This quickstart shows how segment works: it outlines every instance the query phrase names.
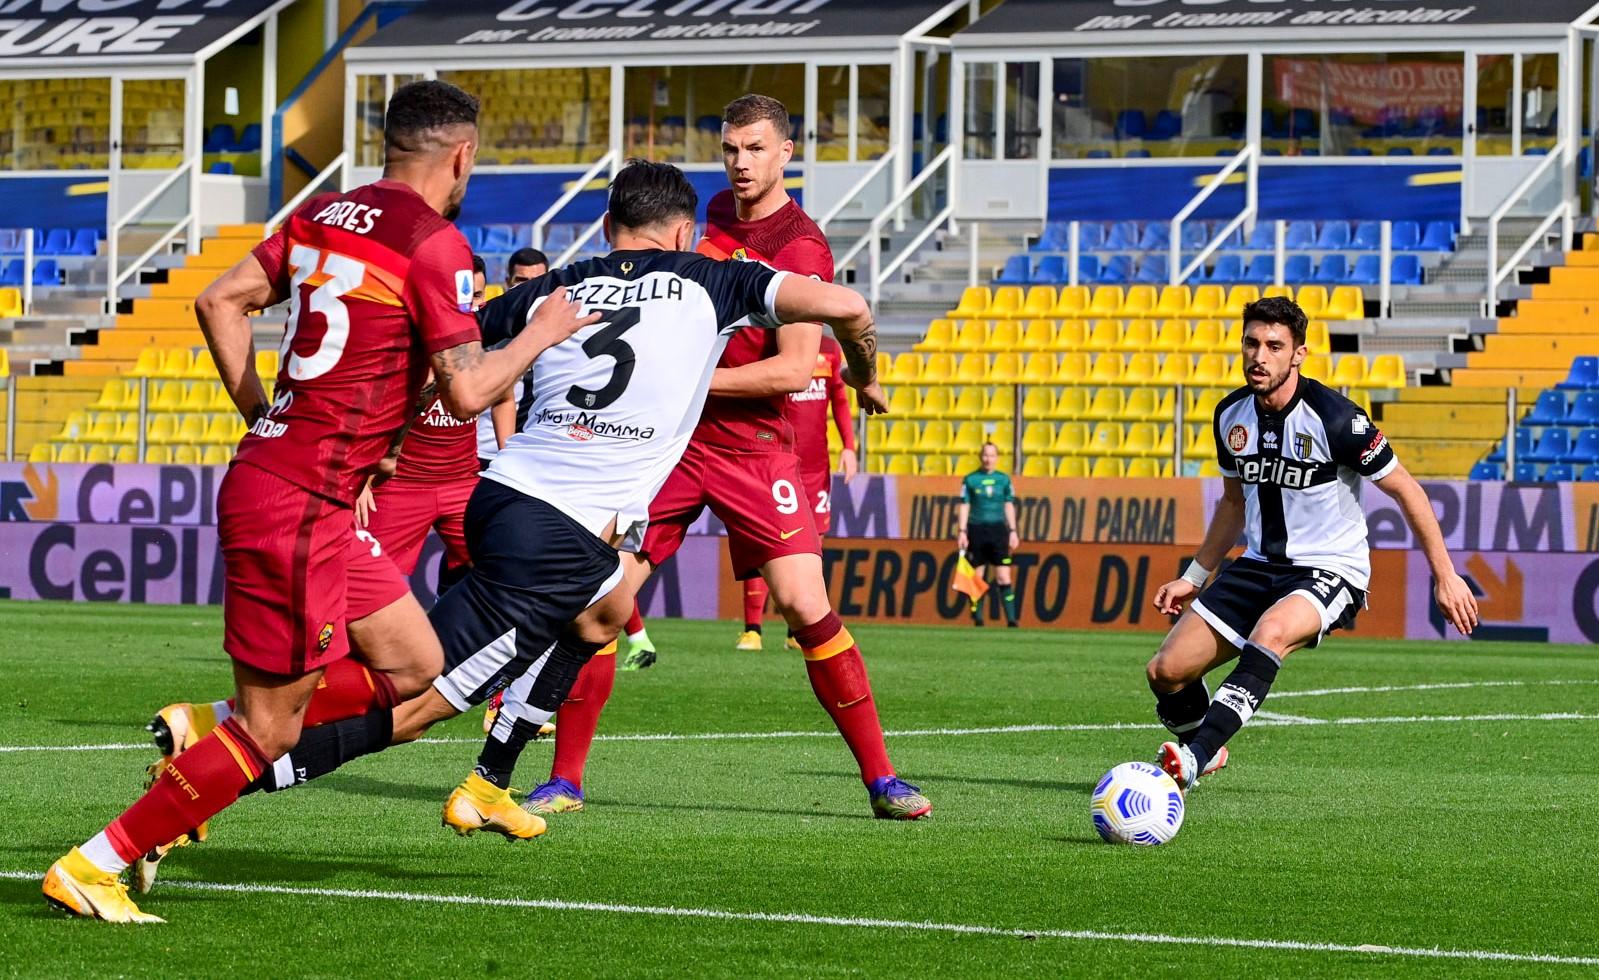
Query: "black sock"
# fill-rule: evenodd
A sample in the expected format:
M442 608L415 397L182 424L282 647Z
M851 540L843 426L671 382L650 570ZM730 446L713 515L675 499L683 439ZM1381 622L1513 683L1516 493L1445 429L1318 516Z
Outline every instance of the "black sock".
M518 760L527 743L538 734L540 723L519 719L513 723L506 741L500 742L492 735L486 740L473 770L485 780L503 789L508 789Z
M981 623L983 619L982 598L972 599L971 606L971 614L974 621Z
M1004 611L1008 624L1015 625L1018 621L1017 603L1016 596L1011 586L1005 586L1006 590L1001 597Z
M1248 720L1265 699L1281 665L1280 658L1273 652L1252 642L1246 642L1235 668L1222 683L1189 744L1193 751L1198 769L1202 772L1206 764Z
M575 636L567 635L557 641L533 680L525 704L541 717L536 719L516 718L506 733L504 725L497 723L486 739L474 770L482 777L500 788L508 788L517 762L527 743L535 737L543 721L552 716L571 691L582 668L604 644L587 642Z
M299 741L286 756L287 763L278 763L242 790L241 795L257 791L275 792L330 773L348 761L380 751L391 743L393 732L393 713L391 709L376 709L363 715L303 730ZM280 786L275 777L281 764L289 768L293 782Z
M747 623L745 625L745 632L753 632L759 635L762 633L762 625L758 623Z
M1202 723L1210 704L1209 692L1203 680L1199 679L1177 691L1169 693L1155 692L1157 718L1183 745L1188 743Z

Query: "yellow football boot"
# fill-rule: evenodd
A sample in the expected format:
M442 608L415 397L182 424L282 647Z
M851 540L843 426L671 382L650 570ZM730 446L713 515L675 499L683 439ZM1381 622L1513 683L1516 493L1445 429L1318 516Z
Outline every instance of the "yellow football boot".
M785 649L798 651L803 649L796 637L791 634L785 639Z
M152 786L168 762L190 748L213 730L218 724L212 704L175 703L162 708L147 726L162 757L147 767L146 791ZM208 821L170 842L155 847L135 861L130 869L134 888L141 894L148 894L156 881L159 862L174 848L206 840L208 836Z
M479 830L501 834L510 840L526 840L545 834L547 827L545 820L522 809L511 797L508 791L493 785L474 772L467 777L452 793L444 806L442 823L463 837Z
M739 651L758 652L763 650L762 635L759 631L747 630L740 634L734 648Z
M42 882L42 891L48 903L73 915L120 923L163 923L163 918L141 911L129 896L127 887L115 875L100 871L76 847L51 866Z

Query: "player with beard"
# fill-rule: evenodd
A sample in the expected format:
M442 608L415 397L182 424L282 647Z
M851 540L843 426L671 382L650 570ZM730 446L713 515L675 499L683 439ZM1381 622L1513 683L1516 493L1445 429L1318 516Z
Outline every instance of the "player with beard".
M1305 312L1288 298L1272 297L1245 306L1242 356L1247 384L1224 398L1215 411L1214 430L1224 490L1198 553L1180 578L1159 587L1153 604L1163 615L1181 614L1146 670L1160 720L1176 738L1160 746L1158 762L1185 790L1227 764L1227 743L1262 704L1285 658L1299 649L1315 647L1329 631L1350 627L1367 601L1370 567L1366 525L1359 497L1361 479L1369 480L1397 502L1431 568L1438 608L1465 635L1478 622L1477 600L1452 565L1431 502L1364 411L1339 393L1299 373L1307 353ZM1236 657L1238 662L1211 699L1203 677ZM1247 551L1204 586L1242 533Z

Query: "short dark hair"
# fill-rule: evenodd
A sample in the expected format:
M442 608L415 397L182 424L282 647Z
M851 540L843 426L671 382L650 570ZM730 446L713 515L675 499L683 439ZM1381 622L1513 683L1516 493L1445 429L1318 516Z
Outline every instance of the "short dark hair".
M1271 296L1246 304L1242 312L1242 324L1245 329L1252 322L1281 325L1289 328L1297 348L1306 344L1308 319L1301 307L1291 299L1281 296Z
M675 219L695 217L698 205L697 193L682 171L674 165L638 159L629 159L610 183L608 208L613 225L631 229L654 227Z
M477 274L484 274L486 277L486 263L483 257L478 254L473 254L472 259L472 264L473 272Z
M430 149L429 143L441 141L430 137L435 131L459 125L477 125L480 105L476 97L452 84L436 80L423 80L407 83L395 91L388 104L384 120L384 136L386 149L414 152Z
M787 109L781 101L766 95L750 93L733 100L725 106L722 120L723 124L737 128L752 125L762 120L770 121L780 140L791 136L791 122Z
M546 253L539 249L531 247L524 247L513 252L507 261L507 270L520 266L524 267L544 264L547 268L550 263Z

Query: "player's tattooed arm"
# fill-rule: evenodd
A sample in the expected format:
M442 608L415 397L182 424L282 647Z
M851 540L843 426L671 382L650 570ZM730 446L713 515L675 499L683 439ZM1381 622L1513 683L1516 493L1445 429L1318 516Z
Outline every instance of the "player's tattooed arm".
M598 321L602 314L579 315L580 306L572 301L564 288L557 288L538 306L524 328L502 347L487 351L478 340L435 352L432 356L433 369L443 406L457 419L465 421L475 418L501 398L527 370L542 352L562 342L582 328Z
M284 297L254 254L244 258L205 289L195 301L196 316L216 365L219 378L248 426L267 415L271 404L254 364L253 328L248 314L280 303Z

